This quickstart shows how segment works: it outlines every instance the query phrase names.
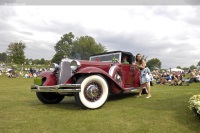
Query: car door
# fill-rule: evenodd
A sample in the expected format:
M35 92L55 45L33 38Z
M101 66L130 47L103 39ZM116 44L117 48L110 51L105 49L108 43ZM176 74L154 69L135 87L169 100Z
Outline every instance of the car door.
M138 70L131 65L129 64L121 64L122 78L124 79L122 80L124 84L124 88L140 87L138 86L140 86L140 82L139 78L140 74L139 70Z

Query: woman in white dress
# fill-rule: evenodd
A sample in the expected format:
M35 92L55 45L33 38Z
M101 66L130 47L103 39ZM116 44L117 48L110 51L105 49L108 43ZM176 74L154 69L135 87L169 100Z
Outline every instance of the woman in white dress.
M139 94L138 98L139 97L142 95L142 91L145 86L148 92L148 94L146 98L150 98L151 97L150 88L150 81L152 81L152 76L148 67L146 67L146 62L145 62L143 58L142 60L141 54L138 53L136 56L136 63L132 63L132 65L136 67L136 68L140 70L140 85L141 83L140 88Z

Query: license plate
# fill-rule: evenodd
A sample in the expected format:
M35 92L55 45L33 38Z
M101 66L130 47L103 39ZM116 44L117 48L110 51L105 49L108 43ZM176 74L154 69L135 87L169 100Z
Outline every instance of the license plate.
M36 78L38 79L34 79L34 84L36 85L40 85L41 87L42 83L42 79L40 78Z

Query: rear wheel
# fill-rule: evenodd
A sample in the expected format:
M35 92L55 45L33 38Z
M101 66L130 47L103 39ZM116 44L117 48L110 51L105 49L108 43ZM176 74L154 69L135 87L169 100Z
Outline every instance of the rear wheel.
M50 92L36 92L36 94L38 98L42 103L47 104L54 104L58 103L62 101L64 97L63 95L60 95L56 93Z
M108 86L106 81L102 76L98 75L93 75L85 78L81 78L76 82L79 84L81 84L81 92L75 93L75 98L77 102L82 108L87 109L93 109L100 108L106 101L108 97Z

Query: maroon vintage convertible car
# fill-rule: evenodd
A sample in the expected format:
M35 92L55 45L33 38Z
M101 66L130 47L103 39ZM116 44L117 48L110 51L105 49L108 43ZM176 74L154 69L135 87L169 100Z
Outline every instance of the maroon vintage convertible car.
M124 91L129 92L135 89L140 86L139 79L139 71L130 64L135 60L134 56L129 52L117 51L113 51L90 56L90 60L80 60L64 59L60 62L60 66L54 63L51 64L50 71L44 72L39 75L42 79L34 79L34 85L31 86L31 91L34 91L41 102L47 104L53 104L61 102L65 96L74 95L75 99L80 106L85 109L94 109L99 108L105 103L107 99L109 94L118 94L124 92ZM125 63L121 60L125 57L127 58L127 62Z

